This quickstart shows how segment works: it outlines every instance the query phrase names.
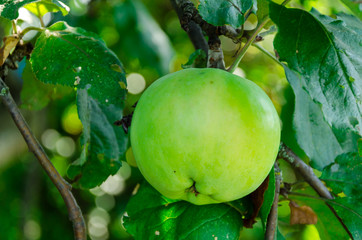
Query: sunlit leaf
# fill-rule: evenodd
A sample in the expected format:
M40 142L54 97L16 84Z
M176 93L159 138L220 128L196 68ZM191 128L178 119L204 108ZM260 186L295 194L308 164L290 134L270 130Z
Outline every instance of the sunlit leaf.
M126 208L127 214L124 218L124 225L129 233L136 239L191 239L239 239L240 231L242 227L242 221L240 213L230 206L226 204L212 204L199 206L183 201L171 200L161 195L147 183L143 182L136 195L131 198Z
M0 16L11 20L16 19L18 16L18 12L19 8L23 7L24 5L28 3L34 2L37 0L0 0Z
M60 6L54 3L50 0L40 0L24 5L24 9L25 8L38 17L43 17L46 13L51 12L61 12L63 16L67 15L69 13L70 9L65 5L60 5Z
M15 35L10 36L4 37L3 41L3 45L0 49L0 66L2 66L12 50L14 49L20 40L19 36Z
M126 91L122 86L126 83L124 72L116 71L114 66L118 64L120 70L123 68L121 63L113 52L107 48L103 41L95 34L84 30L80 28L74 28L69 26L64 22L58 22L53 25L43 32L38 38L31 56L32 69L38 79L46 83L59 84L75 87L78 89L87 89L90 96L101 103L109 104L122 105Z

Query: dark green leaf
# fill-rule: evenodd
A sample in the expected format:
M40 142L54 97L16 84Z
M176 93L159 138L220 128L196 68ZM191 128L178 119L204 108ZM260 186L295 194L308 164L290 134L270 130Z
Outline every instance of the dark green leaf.
M241 216L238 211L226 204L213 204L198 206L187 202L168 199L161 195L145 181L141 186L136 195L132 197L128 204L126 209L127 215L124 219L124 225L129 233L136 239L163 239L167 240L180 239L196 240L203 239L239 239L239 234L242 227L242 221Z
M108 49L104 43L96 34L88 32L80 28L74 28L69 26L64 22L58 22L53 25L43 32L38 38L31 56L32 69L38 79L46 83L59 84L76 87L79 89L87 89L90 96L101 103L110 104L122 106L126 91L124 88L126 87L125 73L114 69L123 69L122 65L114 53Z
M170 63L174 55L174 51L168 37L148 12L144 5L140 2L136 0L127 0L117 4L113 9L114 22L118 32L126 36L121 36L119 47L120 46L121 56L129 61L129 59L140 61L141 65L149 66L156 69L161 76L169 73Z
M351 197L361 197L362 189L362 157L359 156L358 153L349 153L338 156L333 164L325 168L323 172L321 177L333 191L333 193L338 194L343 192L346 196Z
M187 63L181 65L183 69L190 68L205 68L207 64L206 59L206 54L203 50L199 49L193 53L191 54Z
M23 7L24 5L28 3L34 2L37 0L0 0L0 16L11 20L16 19L18 16L18 12L19 8Z
M358 18L362 20L362 13L361 6L361 2L357 0L341 0Z
M51 12L61 12L63 16L67 15L70 9L66 5L60 6L54 3L50 0L39 0L35 2L34 2L24 5L24 9L25 8L38 17L43 17L46 13Z
M284 66L284 68L287 78L293 89L295 96L295 103L294 118L293 120L296 133L296 137L299 145L311 159L311 165L317 169L322 170L326 166L332 163L337 156L342 153L342 150L333 132L333 131L323 117L323 114L319 105L314 102L306 91L302 88L299 74L289 69L288 67ZM323 138L323 142L319 140Z
M244 14L251 8L253 4L253 0L245 0L241 1L233 0L227 0L223 1L215 0L200 0L200 3L198 7L199 12L203 19L209 23L217 26L221 26L226 24L230 25L235 28L237 28L244 24Z
M321 177L333 191L332 192L343 196L332 201L331 205L335 210L344 223L349 229L355 239L362 239L362 194L361 196L362 188L362 157L360 157L358 153L349 153L338 156L333 164L325 168Z
M272 206L274 200L275 192L275 174L274 167L273 167L269 175L269 184L267 189L264 194L264 199L263 204L260 210L259 215L261 219L263 225L264 231L266 226L268 216Z
M341 16L335 19L324 16L312 9L312 14L298 9L289 9L271 2L270 7L270 17L278 26L279 31L274 40L274 46L277 51L281 61L286 61L289 68L301 75L288 73L288 81L292 84L297 98L305 92L303 99L309 97L309 101L302 106L296 105L295 115L300 115L300 119L295 118L293 122L310 126L306 129L296 125L299 144L311 159L314 167L320 169L329 164L335 158L327 158L328 155L337 156L341 151L346 152L357 150L357 141L360 137L362 120L361 114L362 108L361 102L362 86L361 76L362 70L362 49L360 45L361 34L359 20ZM337 145L332 154L316 146L321 139L327 140L329 138ZM320 139L310 134L314 133L308 129L321 127L320 132L329 132ZM297 112L303 110L303 114Z
M330 201L330 205L334 208L339 217L341 218L343 222L348 228L353 237L354 240L361 240L362 238L362 197L360 196L357 198L348 197L338 198L332 201Z
M82 154L80 158L69 167L68 174L71 179L81 175L81 177L78 182L81 187L87 188L91 188L101 184L110 175L116 173L121 166L121 161L127 149L127 137L122 128L113 124L116 121L122 119L122 107L111 104L100 103L89 95L87 91L88 90L78 89L77 103L79 115L81 121L83 125L83 133L81 141L83 148Z

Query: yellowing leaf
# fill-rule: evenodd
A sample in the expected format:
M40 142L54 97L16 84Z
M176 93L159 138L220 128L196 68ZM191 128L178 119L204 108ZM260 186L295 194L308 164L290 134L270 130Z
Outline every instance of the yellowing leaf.
M4 43L3 47L0 50L0 66L2 66L12 50L13 49L15 48L18 43L20 39L17 35L11 35L13 36L4 37L3 41Z

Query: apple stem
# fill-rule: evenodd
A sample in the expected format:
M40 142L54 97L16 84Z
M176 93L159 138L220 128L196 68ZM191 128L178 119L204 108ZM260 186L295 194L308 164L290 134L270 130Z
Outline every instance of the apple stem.
M197 190L195 184L196 186L196 182L194 181L193 180L193 185L186 191L189 192L194 193L197 198L197 195L200 194Z

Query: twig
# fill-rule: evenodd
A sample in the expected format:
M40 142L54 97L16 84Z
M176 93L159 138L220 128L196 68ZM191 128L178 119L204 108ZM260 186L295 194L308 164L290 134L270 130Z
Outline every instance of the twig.
M60 193L68 209L70 220L73 222L74 234L76 240L86 240L86 229L84 220L82 214L81 210L78 205L71 191L71 187L61 176L51 162L43 149L40 144L31 131L28 125L19 110L9 91L9 89L6 85L4 81L0 77L0 97L6 108L10 114L22 135L28 146L30 151L32 152L37 159Z
M291 192L286 190L286 194L288 195L292 195L305 197L314 199L324 201L325 203L335 216L337 219L341 224L352 240L353 238L353 237L347 226L345 225L343 221L339 216L336 211L331 205L332 204L333 206L333 204L352 212L355 214L360 216L360 214L349 208L337 202L333 201L333 199L327 199L306 194L295 192Z
M283 159L287 161L291 166L299 172L303 177L315 190L321 197L328 199L333 199L333 197L321 180L314 174L313 169L302 160L288 147L283 143L281 143L278 155L278 157Z
M258 36L259 32L263 29L265 25L269 23L270 19L268 16L263 19L247 40L247 41L243 47L238 54L235 61L233 63L229 68L228 71L232 73L233 73L238 66L243 57L248 49L254 42L255 40ZM284 0L284 1L281 5L285 6L287 4L292 0Z
M238 54L235 61L233 63L228 70L229 72L233 73L238 66L243 57L253 42L254 44L255 39L257 38L258 34L269 21L271 19L267 18L265 20L261 22L253 32L251 36L247 39L247 41L243 47Z
M217 34L209 33L209 39L208 43L209 47L208 57L207 66L209 68L216 68L224 70L227 68L225 68L224 57L223 52L221 48L221 42Z
M188 34L196 50L197 49L202 49L206 53L208 61L208 67L214 68L225 69L224 58L222 50L220 46L220 41L219 36L224 35L236 41L239 41L242 35L240 29L235 29L230 26L215 26L206 22L200 15L192 2L188 0L170 0L173 6L177 13L180 20L181 26ZM207 44L203 32L210 38Z
M255 47L258 49L263 53L273 60L275 62L281 66L283 66L281 62L267 50L260 45L260 44L255 43L251 45Z
M265 239L267 240L271 240L276 239L275 236L277 227L278 217L278 204L280 189L280 184L282 180L281 173L277 162L276 161L274 165L275 177L275 191L274 200L272 206L272 207L268 216L266 230L265 235Z

